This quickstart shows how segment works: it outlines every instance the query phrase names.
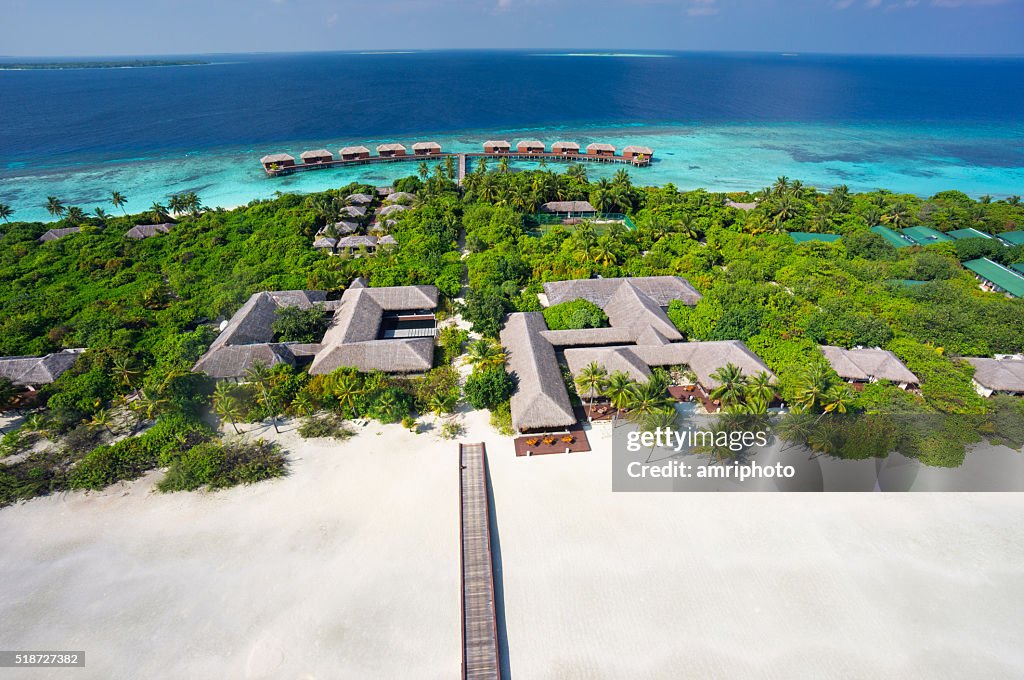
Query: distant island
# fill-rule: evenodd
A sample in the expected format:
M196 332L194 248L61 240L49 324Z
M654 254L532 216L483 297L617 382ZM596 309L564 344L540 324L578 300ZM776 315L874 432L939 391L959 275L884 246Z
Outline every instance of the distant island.
M53 62L0 63L0 70L58 70L81 69L122 68L133 68L207 65L212 62L198 60L121 60L117 61L97 61L89 62L75 61Z

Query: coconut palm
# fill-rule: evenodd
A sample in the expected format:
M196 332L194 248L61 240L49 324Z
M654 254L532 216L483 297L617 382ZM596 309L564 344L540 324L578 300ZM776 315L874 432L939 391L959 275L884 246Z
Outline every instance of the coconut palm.
M4 203L0 203L0 218L6 222L10 222L10 218L13 214L13 210L9 204Z
M614 371L607 378L602 394L610 403L615 410L613 417L613 427L619 411L624 410L628 405L630 401L634 383L629 374L623 371Z
M823 362L814 362L803 371L800 377L800 381L795 391L796 403L805 410L812 411L823 404L830 385L830 375L828 367Z
M192 191L184 193L184 207L187 212L194 217L198 216L205 208L205 207L196 192Z
M487 159L483 157L478 159L476 166L476 173L480 175L485 175L488 171L488 166Z
M123 214L127 215L126 214L124 207L128 199L121 193L117 191L112 191L110 201L114 207L122 210Z
M109 218L109 214L101 207L97 207L93 210L95 215L100 224L105 224Z
M742 402L746 389L746 380L740 368L731 363L727 363L709 376L719 384L711 393L712 399L720 400L723 405L727 407Z
M53 217L60 217L64 215L66 211L66 207L64 205L62 200L54 196L48 196L45 207L48 213Z
M776 392L772 376L767 371L760 371L747 380L746 391L747 396L756 398L770 404L774 400Z
M159 223L168 220L168 208L159 202L155 202L149 207L155 222Z
M331 384L331 393L336 400L343 415L348 416L355 413L357 403L364 391L357 374L345 371L334 375Z
M227 420L232 426L236 434L240 434L237 423L240 417L240 405L237 397L228 383L222 381L217 383L213 395L213 411L223 420Z
M110 435L114 434L111 427L112 423L112 419L108 410L104 409L100 409L94 414L88 423L88 427L96 429L105 429Z
M673 402L666 394L666 385L660 377L653 375L645 382L634 383L631 389L627 407L630 419L639 423L652 414L670 408Z
M428 399L427 407L433 414L439 418L445 414L453 411L457 401L456 397L450 393L436 392Z
M881 219L895 228L902 228L910 225L911 219L911 213L907 206L902 202L895 202L886 210Z
M426 161L421 161L417 167L417 173L420 179L425 182L430 174L430 170L429 166Z
M319 409L319 405L316 400L310 392L306 390L302 390L297 394L292 403L292 408L297 413L309 417L316 413Z
M139 371L134 368L130 358L122 355L118 355L113 360L112 372L117 380L124 387L128 389L132 389L135 376L139 376Z
M484 371L489 369L505 366L506 355L501 346L485 338L481 338L469 344L467 351L467 355L466 362L473 367L475 371Z
M444 161L445 171L447 175L448 179L452 180L456 179L456 169L455 158L452 156L447 156Z
M85 213L79 206L69 206L65 212L65 218L67 222L75 226L79 225L85 218Z
M825 413L834 413L845 414L852 403L854 398L852 391L848 385L844 383L840 383L830 387L824 396L823 407Z
M169 197L168 202L168 209L177 216L185 212L185 198L184 194L176 194Z
M499 174L504 175L508 174L510 171L509 161L507 157L502 157L499 161L498 166L498 170Z
M607 369L595 362L592 362L584 367L575 378L575 383L578 393L583 397L589 400L592 407L594 399L602 393L607 384L608 374Z

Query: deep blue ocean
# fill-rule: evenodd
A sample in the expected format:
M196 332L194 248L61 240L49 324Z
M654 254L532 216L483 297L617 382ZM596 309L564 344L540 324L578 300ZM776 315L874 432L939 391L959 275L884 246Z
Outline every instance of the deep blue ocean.
M265 178L256 160L265 153L395 140L437 139L450 148L475 149L486 138L530 138L644 143L656 149L654 166L634 171L635 181L724 190L758 189L782 173L822 187L844 182L855 189L885 188L927 195L948 188L998 195L1024 192L1024 59L869 57L745 54L644 53L588 55L529 52L452 52L210 56L205 66L0 72L0 201L12 204L21 219L46 218L41 205L50 194L91 210L114 188L129 195L129 208L140 209L177 191L197 190L209 205L233 205L280 190L312 191L358 179L385 182L414 169L403 164L317 172L277 179Z

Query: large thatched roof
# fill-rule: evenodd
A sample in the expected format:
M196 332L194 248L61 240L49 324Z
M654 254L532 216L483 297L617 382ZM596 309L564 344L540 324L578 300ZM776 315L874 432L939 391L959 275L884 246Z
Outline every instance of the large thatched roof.
M696 374L701 385L710 389L716 388L720 383L711 375L728 364L734 364L748 377L764 372L773 378L775 377L766 364L742 342L737 340L723 341L674 343L664 345L638 345L633 349L637 356L649 366L661 366L686 365Z
M432 151L439 152L442 148L439 143L431 141L419 142L413 144L412 147L415 152L428 151Z
M506 351L509 370L518 379L518 387L511 399L512 426L518 431L561 428L570 426L576 421L553 347L540 333L546 329L543 315L537 312L511 314L501 334L501 342Z
M390 215L394 213L410 210L409 206L404 205L400 204L390 204L377 211L377 216L385 216Z
M325 149L315 150L305 151L300 154L300 158L304 161L314 159L323 159L321 158L333 159L333 156L329 150Z
M649 327L655 329L664 337L670 340L683 340L682 336L655 300L644 292L635 284L627 279L620 284L603 308L613 327L637 329L637 333Z
M508 141L502 140L489 140L485 141L483 146L486 148L501 148L510 149L511 145Z
M616 146L606 143L590 143L586 148L587 152L593 153L594 152L607 152L614 153L616 149Z
M626 373L632 379L639 382L647 381L651 377L651 372L647 364L639 358L632 348L624 347L617 348L578 348L565 350L564 355L568 366L574 377L578 376L583 369L591 363L595 363L605 369L609 374L619 371Z
M373 248L377 245L377 241L376 237L369 235L352 235L339 239L335 244L337 248L349 248L353 249L361 247Z
M67 228L59 228L51 229L46 232L39 238L39 242L47 242L57 240L66 236L77 233L81 231L81 227L71 227Z
M552 153L562 153L566 151L573 152L579 152L580 148L579 144L575 142L558 141L552 145Z
M840 377L847 380L862 381L887 380L899 384L918 384L919 380L892 352L880 349L859 348L850 350L832 346L821 346L820 349L831 366Z
M381 144L377 146L378 153L385 152L389 152L406 151L406 147L399 143L387 143L385 144Z
M138 240L152 237L161 234L167 234L175 225L171 223L162 223L164 224L137 225L132 228L125 234L126 238L134 239Z
M0 357L0 377L4 377L21 386L35 386L49 384L53 382L75 364L85 350L80 348L66 350L41 357Z
M975 368L974 379L982 387L995 392L1018 393L1024 393L1024 358L1005 357L1000 359L984 358L965 358Z
M294 163L295 159L293 156L283 153L277 153L264 156L259 161L264 165L287 162Z
M318 249L329 249L333 250L337 244L337 239L328 237L320 237L314 241L313 248Z
M373 201L373 197L368 194L362 193L354 193L346 197L346 201L351 204L365 205L370 203Z
M340 149L339 153L344 156L349 155L370 154L370 150L365 146L351 146Z
M685 278L673 276L654 276L648 277L591 279L550 282L544 284L545 294L552 305L576 299L586 299L603 308L607 305L622 283L627 282L652 300L657 306L666 307L673 300L679 300L688 305L695 305L702 297Z
M393 203L404 204L408 204L413 202L417 199L413 193L397 191L392 193L384 199L384 202L389 204Z
M653 151L650 147L637 145L630 145L623 148L623 153L627 155L630 154L641 154L649 156L653 154Z
M626 327L609 327L569 330L545 330L541 332L544 338L556 348L592 346L603 346L634 343L636 334L633 329Z
M357 222L347 220L343 220L333 224L333 227L336 233L340 235L346 235L351 234L359 230L360 226Z
M367 208L357 205L349 205L342 207L339 211L341 215L345 215L356 218L364 217L367 213Z
M327 347L318 354L310 371L314 374L330 373L341 367L351 367L363 372L378 371L393 373L424 373L430 370L433 364L434 341L432 337L418 338L376 340L331 346Z
M541 212L546 213L592 213L596 212L595 206L586 201L555 201L546 203L541 206Z

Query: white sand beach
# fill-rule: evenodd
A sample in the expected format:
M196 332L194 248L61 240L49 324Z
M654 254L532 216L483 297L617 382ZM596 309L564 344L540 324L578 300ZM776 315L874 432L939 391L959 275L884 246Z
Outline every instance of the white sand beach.
M1024 676L1020 603L1024 598L1024 496L1012 494L611 494L610 437L601 429L593 433L594 453L516 459L509 439L492 432L482 414L470 413L465 441L486 441L494 495L508 648L506 677L531 680L638 678L1015 678ZM0 647L8 649L78 649L87 651L86 669L5 671L10 678L455 678L460 664L459 552L457 444L371 423L349 442L303 441L290 431L279 437L293 455L290 477L224 492L163 495L151 490L159 474L100 493L59 495L0 510L0 532L6 546L0 558Z

